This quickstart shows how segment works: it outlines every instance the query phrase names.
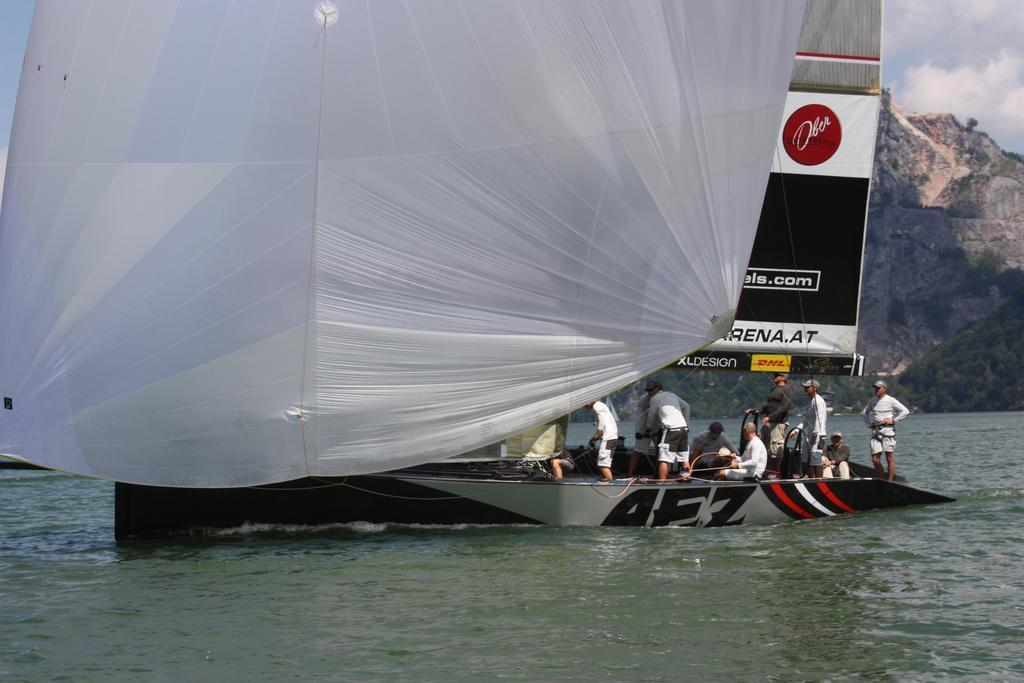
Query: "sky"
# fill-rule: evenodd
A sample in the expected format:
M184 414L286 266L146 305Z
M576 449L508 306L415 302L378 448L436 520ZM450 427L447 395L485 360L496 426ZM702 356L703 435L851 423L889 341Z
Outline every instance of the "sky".
M962 121L972 118L1006 150L1024 153L1024 14L1020 0L885 0L883 63L883 84L892 90L894 100L911 112L952 112ZM28 33L35 0L0 0L0 189L6 160L11 121ZM85 0L55 0L62 2L80 2Z

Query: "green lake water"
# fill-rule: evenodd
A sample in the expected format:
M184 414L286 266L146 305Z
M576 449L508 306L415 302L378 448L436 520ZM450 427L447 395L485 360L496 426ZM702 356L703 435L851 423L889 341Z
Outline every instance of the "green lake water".
M114 543L112 483L47 472L0 470L0 681L180 681L322 680L357 681L568 680L657 681L698 680L1019 680L1024 678L1024 471L1017 433L1024 424L1024 413L913 415L899 427L898 467L915 485L959 498L951 504L870 513L772 526L711 529L559 528L476 526L439 527L357 524L311 528L243 527L214 536ZM832 417L828 426L846 431L855 459L866 463L867 431L857 417ZM733 436L739 421L726 424Z

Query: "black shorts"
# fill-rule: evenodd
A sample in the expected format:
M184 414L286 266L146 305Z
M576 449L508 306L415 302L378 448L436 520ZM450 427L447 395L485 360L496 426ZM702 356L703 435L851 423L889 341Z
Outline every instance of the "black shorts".
M674 429L663 429L659 445L663 443L667 445L670 452L677 453L686 451L688 444L688 427Z

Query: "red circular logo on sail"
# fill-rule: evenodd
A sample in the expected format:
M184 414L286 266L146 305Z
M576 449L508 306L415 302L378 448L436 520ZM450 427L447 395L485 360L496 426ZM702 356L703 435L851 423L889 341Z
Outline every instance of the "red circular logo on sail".
M783 129L783 145L788 155L796 162L803 165L811 166L820 164L832 157L839 147L842 137L842 131L839 119L829 107L821 104L810 104L799 108L790 115Z

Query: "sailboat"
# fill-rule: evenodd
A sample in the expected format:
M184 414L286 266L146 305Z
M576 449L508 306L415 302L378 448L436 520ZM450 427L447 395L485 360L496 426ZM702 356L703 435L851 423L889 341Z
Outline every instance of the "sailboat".
M797 74L873 70L875 94L857 95L860 109L877 112L878 50L832 52L820 34L821 23L874 3L786 0L768 3L661 0L436 2L252 0L132 5L39 0L24 62L0 216L0 392L0 451L54 469L115 480L116 536L255 522L313 523L356 520L578 524L737 524L878 507L878 501L935 502L913 488L869 479L818 487L792 482L731 486L561 483L533 476L530 458L500 456L492 467L464 457L532 429L557 447L559 423L571 411L733 333L752 244L757 249L764 188L795 97L825 98L793 87ZM810 144L840 147L820 168L839 165L857 128L845 128L842 146L818 125Z

